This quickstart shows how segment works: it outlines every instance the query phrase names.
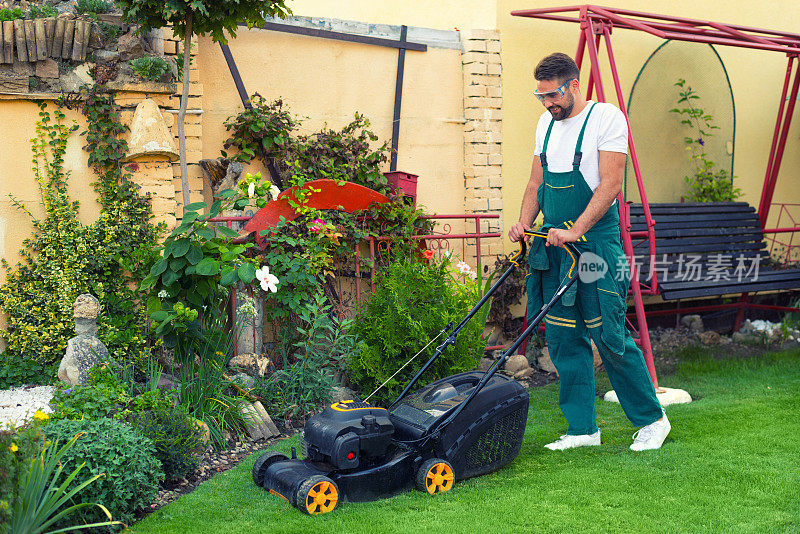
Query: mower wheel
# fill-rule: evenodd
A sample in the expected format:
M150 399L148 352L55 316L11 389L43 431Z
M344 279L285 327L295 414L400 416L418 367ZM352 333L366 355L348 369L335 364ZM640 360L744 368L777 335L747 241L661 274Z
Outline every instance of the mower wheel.
M445 460L437 458L432 458L422 463L415 476L416 485L419 490L430 494L434 494L449 491L452 487L455 480L453 469L450 463Z
M337 506L339 498L339 492L337 484L327 477L320 475L314 475L305 480L300 486L295 497L295 503L298 508L311 515L321 514L333 511Z
M269 466L276 462L287 460L287 456L276 451L268 451L260 456L256 461L253 467L252 474L254 483L259 487L264 487L264 477Z

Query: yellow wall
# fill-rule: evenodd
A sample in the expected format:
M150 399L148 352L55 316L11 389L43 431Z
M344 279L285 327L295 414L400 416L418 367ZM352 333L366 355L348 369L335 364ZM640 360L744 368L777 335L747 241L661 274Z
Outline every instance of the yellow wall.
M523 190L530 171L536 122L544 107L530 95L534 88L533 70L539 59L558 50L574 56L576 50L579 24L509 16L512 10L545 7L547 3L516 0L499 0L497 10L502 43L503 77L503 132L504 224L506 228L517 220ZM736 185L742 188L745 201L758 206L787 59L782 54L720 46L718 50L730 76L737 113L735 165ZM701 2L682 0L667 4L648 0L609 1L604 4L633 10L658 13L794 32L800 28L800 13L794 0L782 0L771 3L768 9L756 9L746 2ZM663 41L640 32L616 29L613 34L612 42L626 102L635 77L648 57ZM796 112L774 198L774 202L800 202L799 174L800 168L800 150L796 149L800 131ZM647 157L656 162L666 159L662 145L636 144L641 158ZM603 76L607 99L616 103L609 70L605 69ZM655 184L649 201L659 201L660 184ZM600 65L609 64L603 52ZM588 55L584 60L584 73L588 67ZM675 80L664 80L664 84L672 84ZM581 86L586 87L586 75ZM657 179L645 176L645 181Z
M36 136L35 125L39 110L35 102L0 100L3 119L0 123L0 257L6 258L12 265L18 260L18 252L24 239L31 235L33 228L29 217L13 206L9 194L18 199L37 217L42 217L44 213L41 203L41 199L32 169L30 139ZM86 141L78 132L73 132L69 139L65 156L64 168L71 173L68 181L70 198L80 201L79 219L86 224L96 220L99 213L99 206L96 202L94 192L90 185L95 179L95 175L87 166L88 155L82 148ZM79 112L65 110L67 117L63 124L71 125L73 120L77 121L81 129L85 129L85 121ZM5 269L0 269L0 284L5 283L6 275ZM50 103L49 108L51 113L55 106Z
M380 143L391 140L397 51L393 49L252 29L239 32L236 39L230 41L230 47L249 95L257 92L268 99L282 98L290 111L303 121L299 133L317 132L325 125L336 130L351 121L356 111L366 116ZM418 200L431 211L441 213L458 213L463 211L464 188L463 175L463 114L461 53L457 50L428 47L426 52L406 52L405 71L398 153L398 169L419 174ZM201 39L199 45L200 76L204 87L203 155L206 159L218 157L227 133L223 125L225 119L241 110L241 102L219 47L207 39Z
M368 0L292 0L287 3L295 16L322 17L382 24L415 26L445 30L462 29L496 29L497 19L497 2L493 0L439 0L435 1L413 0L384 0L380 1Z

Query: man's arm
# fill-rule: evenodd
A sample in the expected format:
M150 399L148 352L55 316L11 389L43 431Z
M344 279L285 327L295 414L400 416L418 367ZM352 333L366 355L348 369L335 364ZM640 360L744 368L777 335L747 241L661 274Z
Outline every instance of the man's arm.
M548 244L559 246L564 243L576 241L582 236L605 214L621 190L626 162L626 154L617 152L599 151L598 158L600 182L585 210L569 230L551 229L548 234Z
M521 239L524 234L525 229L529 229L539 212L540 208L537 196L538 189L542 182L543 178L543 172L540 157L534 156L529 182L528 183L523 196L522 204L519 221L511 227L508 234L511 241L515 242Z

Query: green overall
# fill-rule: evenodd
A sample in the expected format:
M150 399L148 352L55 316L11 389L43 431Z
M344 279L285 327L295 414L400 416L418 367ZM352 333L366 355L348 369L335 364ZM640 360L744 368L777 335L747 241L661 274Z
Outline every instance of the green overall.
M598 429L596 421L594 370L590 335L599 351L602 361L625 414L635 426L645 426L661 418L662 411L642 355L624 324L627 291L630 283L630 268L623 251L619 223L619 209L616 202L599 221L575 244L582 254L579 280L545 316L545 332L550 356L559 374L560 384L559 405L568 422L567 435L594 434ZM536 193L544 219L543 232L552 227L570 228L585 210L593 194L579 169L582 143L592 104L577 140L572 172L549 172L546 154L554 120L549 124L540 158L543 170L543 182ZM543 239L533 238L529 257L530 271L527 282L529 320L557 290L565 279L572 261L561 247L545 246Z

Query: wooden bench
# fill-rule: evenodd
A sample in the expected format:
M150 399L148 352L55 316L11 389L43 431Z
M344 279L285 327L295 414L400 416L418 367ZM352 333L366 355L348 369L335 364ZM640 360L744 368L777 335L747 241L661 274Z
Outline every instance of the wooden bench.
M650 204L650 210L655 223L655 272L658 292L665 301L778 290L800 289L800 269L780 269L770 264L763 233L756 210L746 202L719 202L715 203L680 203ZM645 241L634 248L641 283L648 285L651 274L648 246ZM631 232L646 230L643 207L634 203L631 207Z

